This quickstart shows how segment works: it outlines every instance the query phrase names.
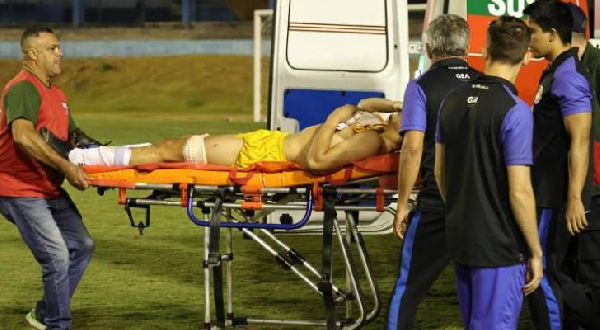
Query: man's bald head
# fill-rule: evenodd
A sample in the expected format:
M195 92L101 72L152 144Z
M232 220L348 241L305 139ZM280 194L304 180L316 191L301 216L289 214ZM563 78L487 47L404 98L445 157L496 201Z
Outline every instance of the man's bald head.
M22 36L21 44L23 55L23 62L25 67L43 81L49 83L49 79L61 73L61 61L63 54L60 48L60 42L52 29L45 27L35 27L25 30Z
M26 54L28 49L32 47L31 42L32 44L32 39L39 37L41 33L47 33L54 34L54 32L51 28L47 27L41 27L37 26L39 27L32 27L25 30L22 35L20 44L23 54Z

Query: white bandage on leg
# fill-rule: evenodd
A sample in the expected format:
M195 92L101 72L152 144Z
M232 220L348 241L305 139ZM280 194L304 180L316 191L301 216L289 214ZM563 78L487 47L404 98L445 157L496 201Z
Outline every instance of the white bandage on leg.
M116 147L101 146L99 147L84 149L77 148L72 150L69 154L69 162L79 165L107 165L111 166L120 165L129 165L131 154L131 148L122 146Z
M131 148L129 147L112 147L116 149L114 149L114 165L129 165L131 156ZM108 147L100 147L102 153L102 148L110 148Z
M207 159L205 145L204 140L209 134L204 134L200 135L191 136L186 142L183 148L183 156L185 162L194 163L203 165L207 163Z
M90 149L86 149L76 148L72 150L68 153L68 158L70 162L76 165L85 165L85 156L86 150L92 150ZM92 149L96 149L98 148L94 148Z

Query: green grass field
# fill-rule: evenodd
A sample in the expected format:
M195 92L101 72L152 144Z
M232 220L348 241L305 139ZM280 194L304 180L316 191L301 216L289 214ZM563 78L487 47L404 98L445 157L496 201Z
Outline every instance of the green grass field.
M142 237L130 227L123 209L116 202L116 192L110 191L100 198L94 189L80 192L67 188L78 206L96 243L95 255L72 302L74 329L201 329L204 321L203 302L202 244L203 230L190 222L182 208L153 208L153 224ZM101 140L112 140L114 144L158 141L163 138L205 132L216 134L252 130L264 126L248 122L251 110L250 59L226 57L78 60L67 64L68 69L60 80L71 99L71 107L79 125L91 135ZM234 232L235 259L234 264L236 316L273 319L278 318L307 319L324 318L321 298L289 273L278 268L271 256L252 241L244 240L238 232ZM39 298L41 291L40 269L11 223L0 218L0 329L28 329L23 317ZM417 329L461 329L452 271L448 267L420 307ZM377 322L366 329L382 329L387 303L396 278L400 243L393 235L365 237L382 293L384 306ZM321 238L313 236L291 236L284 239L319 267ZM1 62L0 83L4 84L19 67L16 62ZM520 328L531 329L526 312ZM283 329L278 327L249 326L245 329ZM343 274L337 269L337 278L343 278ZM114 68L102 67L107 63Z

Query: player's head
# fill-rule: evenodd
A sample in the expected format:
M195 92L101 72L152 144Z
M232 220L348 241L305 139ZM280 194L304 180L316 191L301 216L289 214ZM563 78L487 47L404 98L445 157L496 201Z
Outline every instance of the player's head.
M528 26L522 19L508 16L503 16L494 21L489 24L487 32L487 45L485 54L487 62L500 62L513 65L527 64L528 56L528 51L531 38L531 32Z
M573 23L573 18L568 5L558 0L538 0L525 8L524 13L529 16L527 22L532 32L530 48L534 56L538 58L547 57L555 47L562 47L571 43L571 31Z
M58 75L61 71L61 60L63 56L60 47L60 43L56 35L53 30L47 27L33 27L25 30L22 35L20 44L21 46L24 61L33 64L39 72L48 76L51 77Z
M463 57L467 56L468 52L469 32L469 28L465 19L456 15L450 14L446 14L438 17L431 22L428 28L426 46L427 55L431 58Z

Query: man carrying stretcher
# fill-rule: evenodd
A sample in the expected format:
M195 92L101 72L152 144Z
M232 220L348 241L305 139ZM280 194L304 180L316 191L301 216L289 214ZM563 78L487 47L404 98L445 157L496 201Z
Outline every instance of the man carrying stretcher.
M351 105L345 105L332 112L323 124L308 127L297 133L290 133L262 130L234 135L218 135L210 136L206 134L162 141L155 145L139 146L101 146L87 149L77 148L70 151L68 157L71 162L80 165L135 165L168 162L184 162L204 164L232 166L244 168L261 161L287 161L295 163L312 172L320 172L336 170L357 160L394 151L400 149L402 139L398 132L400 121L399 114L391 114L386 121L383 115L371 112L380 109L398 111L400 106L389 101L372 99L361 102L361 108Z

